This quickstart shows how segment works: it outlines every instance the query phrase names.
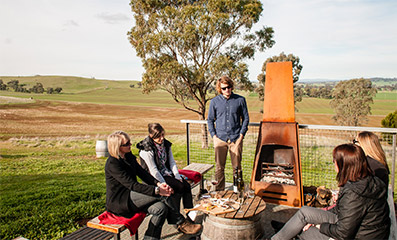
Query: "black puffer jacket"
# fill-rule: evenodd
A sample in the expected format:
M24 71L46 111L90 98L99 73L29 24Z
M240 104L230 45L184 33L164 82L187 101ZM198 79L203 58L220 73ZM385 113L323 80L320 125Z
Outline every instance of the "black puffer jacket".
M161 165L158 155L158 151L153 140L153 139L148 136L145 139L138 143L137 143L136 147L140 150L151 151L154 153L155 163L158 169ZM166 160L165 164L168 169L172 169L170 167L170 163L168 158L170 150L172 143L170 142L166 139L164 139L164 145L166 152L167 158L167 162ZM144 160L142 159L140 159L140 163L141 165L146 171L150 172L148 167Z
M388 239L390 228L389 207L387 203L387 188L383 181L376 177L369 176L361 180L354 182L348 181L340 190L336 206L330 210L338 216L338 220L336 224L325 223L321 224L320 232L329 236L335 239Z

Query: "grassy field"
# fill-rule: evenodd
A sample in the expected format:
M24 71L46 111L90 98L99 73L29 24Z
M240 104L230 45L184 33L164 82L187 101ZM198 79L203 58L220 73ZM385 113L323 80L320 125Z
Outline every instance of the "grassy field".
M0 91L0 225L0 239L12 239L18 236L23 236L29 239L57 239L79 228L82 220L93 217L104 211L105 201L104 158L95 159L95 141L101 139L105 139L108 134L116 130L123 130L131 134L134 144L146 135L148 122L160 122L166 129L167 135L174 144L172 148L179 167L186 165L185 125L180 123L180 119L197 119L197 115L184 109L173 101L169 94L163 91L157 91L151 94L142 94L141 89L128 87L133 81L108 81L73 77L38 76L34 77L0 77L5 83L12 79L16 79L30 87L40 81L45 87L63 87L62 94L31 94ZM333 112L329 105L329 100L306 98L296 106L300 110L296 114L297 121L302 124L318 124L331 125L335 124L331 119ZM380 127L380 120L397 108L397 92L379 92L376 97L372 106L372 114L365 126ZM259 122L262 118L261 111L263 104L254 93L238 92L247 98L251 122ZM135 155L137 151L133 146Z
M86 219L90 219L104 211L106 190L104 172L105 158L95 158L95 141L89 138L75 137L60 138L47 139L35 138L13 139L3 142L0 146L1 155L0 160L1 169L0 176L1 181L0 192L0 239L13 239L20 236L30 239L58 239L80 228ZM174 145L175 156L178 166L185 166L186 149L180 136L169 136ZM140 136L134 139L133 146L144 137ZM137 149L133 147L133 153L137 155Z

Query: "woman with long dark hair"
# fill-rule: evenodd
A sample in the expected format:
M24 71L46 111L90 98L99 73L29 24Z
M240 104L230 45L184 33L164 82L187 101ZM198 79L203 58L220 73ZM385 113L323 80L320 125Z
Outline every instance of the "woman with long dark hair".
M171 145L173 144L165 138L165 129L158 123L150 123L148 126L148 130L149 136L148 136L136 145L139 150L139 156L141 160L141 164L145 170L146 170L157 180L162 183L165 183L172 187L177 196L175 198L178 205L179 203L181 195L184 207L185 209L193 208L193 199L190 184L184 179L180 175L175 161L173 155Z
M336 147L333 151L333 160L337 174L338 185L340 189L336 206L328 211L311 207L304 206L286 223L282 229L271 238L273 240L284 240L299 236L299 239L314 239L318 240L341 239L388 239L390 228L389 208L387 202L387 189L385 183L381 180L374 176L369 166L365 155L361 147L353 144L344 144Z

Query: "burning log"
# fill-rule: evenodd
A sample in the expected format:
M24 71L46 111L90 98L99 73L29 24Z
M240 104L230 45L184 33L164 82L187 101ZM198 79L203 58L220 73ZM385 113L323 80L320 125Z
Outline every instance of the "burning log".
M293 178L294 174L293 173L293 166L284 166L278 165L276 166L268 166L267 168L263 168L264 172L263 176L260 181L262 182L275 183L283 184L296 185L295 181ZM269 164L263 163L264 165L268 165Z

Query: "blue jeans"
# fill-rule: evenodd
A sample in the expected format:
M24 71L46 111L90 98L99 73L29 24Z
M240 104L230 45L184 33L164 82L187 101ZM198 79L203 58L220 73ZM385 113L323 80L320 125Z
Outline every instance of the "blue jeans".
M303 206L284 226L279 232L272 236L271 240L284 240L291 239L297 236L301 239L305 239L310 240L314 239L319 240L328 240L332 238L321 233L320 233L319 229L313 226L306 231L302 231L303 227L308 224L319 224L327 222L332 224L337 222L337 215L327 211L319 209L313 207Z

